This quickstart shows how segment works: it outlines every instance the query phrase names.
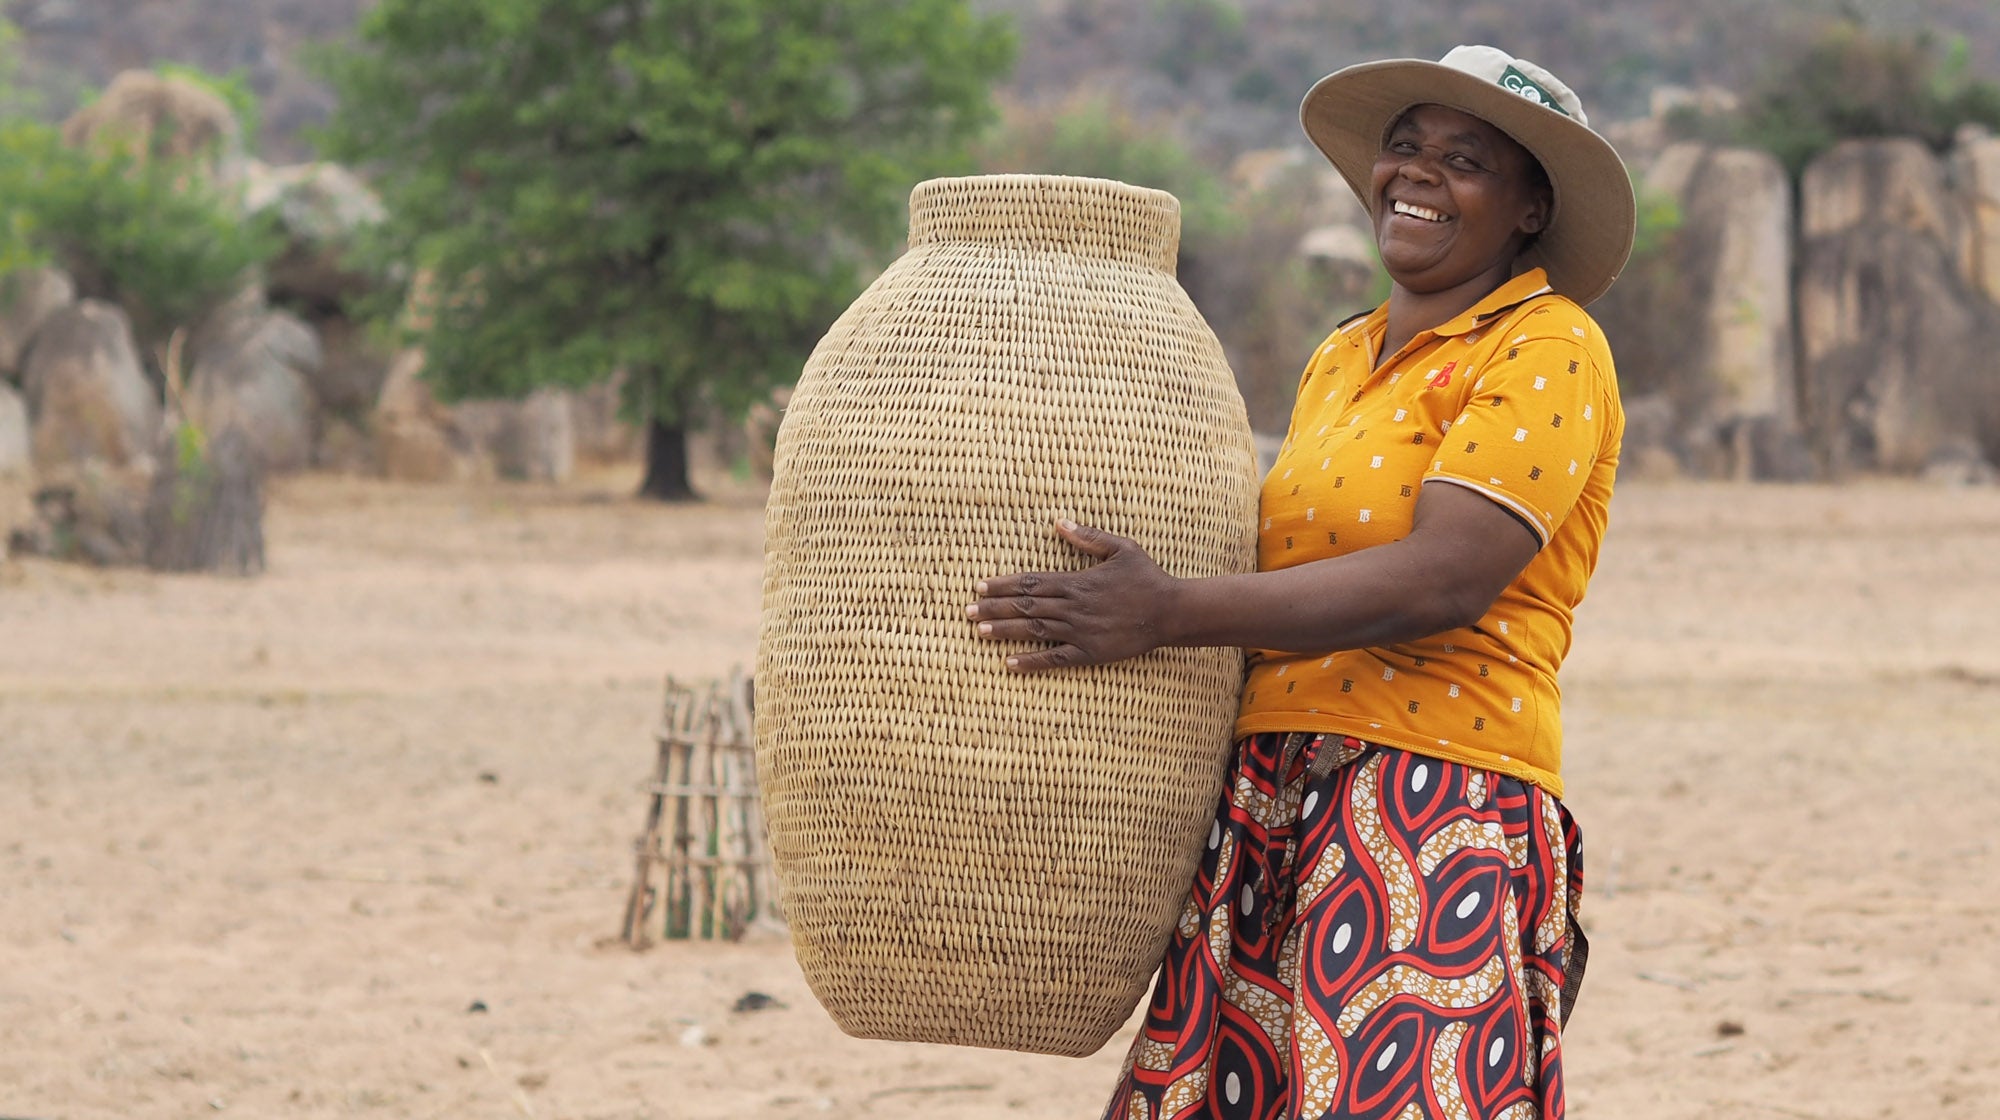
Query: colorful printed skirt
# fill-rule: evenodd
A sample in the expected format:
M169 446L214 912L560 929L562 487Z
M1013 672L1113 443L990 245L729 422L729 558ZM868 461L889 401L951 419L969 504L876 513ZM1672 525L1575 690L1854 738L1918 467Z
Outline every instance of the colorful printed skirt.
M1204 858L1106 1120L1318 1120L1560 1120L1564 1113L1560 1033L1588 951L1575 922L1581 883L1580 835L1558 800L1520 780L1354 739L1267 733L1242 740Z

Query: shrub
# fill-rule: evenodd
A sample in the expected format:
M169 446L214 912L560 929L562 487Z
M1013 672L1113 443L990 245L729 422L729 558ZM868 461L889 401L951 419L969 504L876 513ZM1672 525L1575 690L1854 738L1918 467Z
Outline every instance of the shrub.
M234 194L212 183L186 160L146 159L144 153L74 150L63 145L57 129L29 115L30 100L12 81L11 29L0 23L0 277L31 264L53 261L73 273L83 293L123 305L144 345L162 342L175 326L190 323L240 289L257 265L272 258L283 247L268 219L246 219Z

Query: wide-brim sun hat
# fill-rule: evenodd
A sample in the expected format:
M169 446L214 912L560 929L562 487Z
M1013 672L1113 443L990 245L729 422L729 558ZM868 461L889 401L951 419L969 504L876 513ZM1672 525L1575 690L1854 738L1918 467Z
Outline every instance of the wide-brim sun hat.
M1610 144L1590 128L1578 96L1545 68L1488 45L1457 46L1440 60L1395 59L1351 65L1318 81L1300 106L1302 127L1372 214L1371 173L1389 130L1407 110L1426 103L1446 106L1485 120L1511 137L1540 162L1551 184L1553 204L1547 227L1522 251L1521 264L1546 269L1552 288L1581 304L1589 304L1609 288L1630 255L1636 223L1635 197L1625 164Z

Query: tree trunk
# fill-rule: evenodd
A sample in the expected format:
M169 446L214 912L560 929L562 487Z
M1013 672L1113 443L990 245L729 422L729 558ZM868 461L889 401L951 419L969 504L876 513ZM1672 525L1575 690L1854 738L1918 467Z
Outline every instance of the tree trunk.
M639 496L655 500L676 502L693 501L698 497L692 489L689 480L686 425L682 421L671 425L654 416L649 418L647 426L645 475L639 490Z

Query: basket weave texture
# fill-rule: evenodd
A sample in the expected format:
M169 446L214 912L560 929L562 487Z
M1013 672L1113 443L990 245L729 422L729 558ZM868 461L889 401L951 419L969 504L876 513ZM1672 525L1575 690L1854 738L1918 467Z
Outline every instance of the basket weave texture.
M831 328L805 367L778 436L767 522L764 604L757 681L758 768L785 913L807 981L838 1024L852 1035L1079 1055L1096 1052L1132 1012L1179 916L1219 792L1243 670L1236 649L1165 649L1116 665L1023 676L1004 671L1005 646L977 640L964 611L979 577L1085 566L1052 530L1059 515L1136 539L1173 575L1203 576L1252 570L1257 479L1245 410L1217 340L1173 277L1180 208L1171 194L1112 182L1045 175L930 180L912 193L910 247Z

